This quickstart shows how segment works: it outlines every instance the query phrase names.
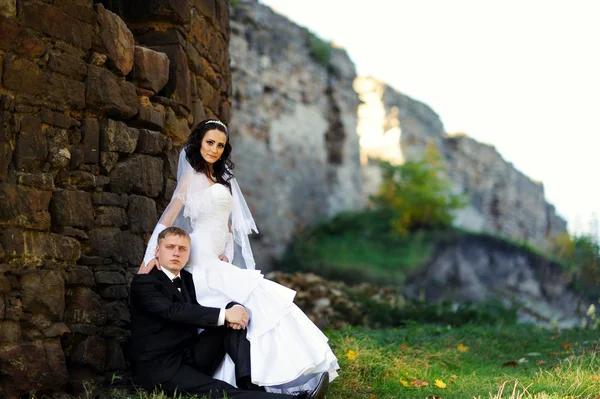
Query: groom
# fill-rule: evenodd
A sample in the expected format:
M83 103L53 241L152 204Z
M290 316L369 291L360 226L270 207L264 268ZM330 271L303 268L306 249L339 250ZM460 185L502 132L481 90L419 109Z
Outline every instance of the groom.
M268 393L261 388L251 383L250 344L246 337L246 327L249 321L248 314L242 305L231 303L224 309L205 307L197 303L192 275L183 269L189 258L191 241L189 235L183 230L176 227L170 227L160 232L156 254L161 269L155 268L147 274L140 271L132 280L130 298L132 330L131 363L133 381L146 389L159 387L169 392L180 392L213 398L234 397L242 399L323 399L327 390L328 379L327 372L320 376L318 385L314 390L293 396ZM235 363L236 383L239 389L212 377L227 352ZM199 335L198 328L204 329Z

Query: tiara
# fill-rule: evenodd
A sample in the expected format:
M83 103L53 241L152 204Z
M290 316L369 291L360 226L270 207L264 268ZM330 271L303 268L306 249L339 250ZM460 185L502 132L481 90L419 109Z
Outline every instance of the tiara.
M228 130L225 124L218 120L209 120L205 122L206 124L211 123L217 124L223 126L225 129L227 133Z

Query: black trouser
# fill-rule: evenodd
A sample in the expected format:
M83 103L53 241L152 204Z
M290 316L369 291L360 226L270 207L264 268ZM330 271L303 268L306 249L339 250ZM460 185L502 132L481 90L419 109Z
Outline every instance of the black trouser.
M251 375L250 354L250 344L246 337L246 329L236 330L228 327L222 326L206 329L199 334L192 348L185 351L181 367L171 379L162 383L162 387L169 391L185 392L194 395L202 396L207 395L211 398L220 399L224 397L224 392L229 397L238 397L246 399L274 399L293 398L293 396L251 391L246 391L236 388L229 384L211 377L217 369L227 352L235 364L236 380Z

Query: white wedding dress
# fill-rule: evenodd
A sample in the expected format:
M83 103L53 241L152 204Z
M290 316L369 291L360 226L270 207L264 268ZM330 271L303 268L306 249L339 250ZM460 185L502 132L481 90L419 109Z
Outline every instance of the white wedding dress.
M198 302L203 306L224 308L231 300L243 304L250 315L250 322L247 327L247 337L251 344L251 358L252 380L255 384L267 387L268 392L291 393L300 389L309 389L314 386L316 373L327 371L331 382L337 375L338 362L328 344L328 339L293 302L295 291L264 278L259 270L242 269L232 264L219 260L219 256L224 254L229 233L228 221L232 208L232 195L226 186L219 184L209 185L206 177L191 171L183 177L187 184L179 186L173 198L183 204L182 214L191 227L191 256L186 268L193 276ZM227 355L214 377L235 385L234 364Z

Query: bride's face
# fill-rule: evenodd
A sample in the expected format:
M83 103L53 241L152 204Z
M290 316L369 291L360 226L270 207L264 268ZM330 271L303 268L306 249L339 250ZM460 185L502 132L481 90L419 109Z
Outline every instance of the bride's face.
M218 160L219 160L225 148L227 137L225 133L217 129L213 129L206 132L202 140L200 151L201 155L206 162L210 164L214 164Z

